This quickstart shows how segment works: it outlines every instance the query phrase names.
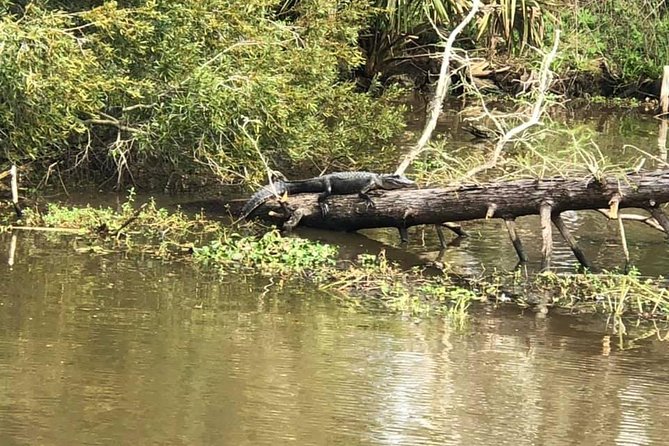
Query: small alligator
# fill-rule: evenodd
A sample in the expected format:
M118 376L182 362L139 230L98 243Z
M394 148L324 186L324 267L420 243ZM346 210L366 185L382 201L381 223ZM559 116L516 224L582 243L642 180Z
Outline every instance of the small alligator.
M325 200L331 195L338 195L357 194L366 201L368 206L374 206L373 202L366 192L376 189L384 189L388 190L413 187L415 183L402 175L388 174L381 174L359 171L343 172L332 173L304 180L288 181L276 181L272 184L263 187L252 196L243 207L241 213L241 218L247 218L260 206L274 196L284 194L319 193L318 200L323 216L328 214L328 206Z

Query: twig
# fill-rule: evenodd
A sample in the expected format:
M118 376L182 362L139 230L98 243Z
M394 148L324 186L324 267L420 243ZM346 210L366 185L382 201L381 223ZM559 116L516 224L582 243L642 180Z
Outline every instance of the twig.
M651 205L647 210L657 222L664 230L669 235L669 218L658 205Z
M137 219L141 212L147 205L147 203L143 203L139 208L135 210L131 216L115 231L112 234L112 236L118 237L123 229L133 222L133 221Z
M3 227L10 231L16 230L29 231L52 232L66 233L79 234L84 234L88 232L88 230L81 228L73 228L51 227L45 227L23 226L18 226L11 225Z
M664 232L664 230L660 224L651 216L645 216L637 214L631 213L620 213L619 215L621 219L625 220L641 222L661 232ZM597 209L597 211L609 219L611 219L608 209Z
M431 137L442 109L444 100L450 84L450 61L453 45L456 38L471 21L478 11L481 4L481 0L474 0L470 11L460 24L451 32L446 42L442 56L442 60L439 78L434 96L428 106L428 117L422 135L416 144L404 158L396 170L394 174L402 175L411 163L425 148Z
M576 258L583 267L592 270L592 266L585 256L583 251L578 244L577 240L575 238L571 233L565 223L560 213L553 215L552 220L554 224L572 251Z
M115 127L122 131L126 131L130 133L146 133L142 130L134 128L121 124L118 120L110 119L88 119L81 121L86 124L107 125Z
M19 204L18 185L18 176L17 169L16 165L12 165L10 170L11 178L11 183L12 201L14 209L17 215L17 218L21 218L23 214L21 208Z
M505 218L504 220L507 230L510 239L517 254L519 258L519 262L523 264L529 261L528 257L524 250L522 243L518 235L516 226L514 218Z
M623 221L620 214L618 214L617 219L619 229L619 233L625 259L625 270L626 272L630 262L630 254L629 249L627 243L626 235L624 226Z
M497 143L491 158L489 161L468 171L461 180L467 179L480 173L496 166L505 145L515 137L531 127L540 123L540 119L543 105L550 83L551 76L550 73L550 66L556 55L560 36L560 29L555 30L555 38L552 49L544 58L542 62L540 77L540 82L538 88L538 97L534 104L532 112L528 120L510 130L501 137Z
M10 269L11 270L15 262L15 256L17 244L17 235L13 233L11 239L10 244L10 248L8 256L8 265Z
M273 179L275 173L270 167L262 153L259 148L256 139L252 138L246 130L246 126L251 120L246 120L242 126L241 129L244 134L251 142L265 168L268 179L269 184L273 193L275 197L280 198L278 191L276 190L275 183Z
M265 168L271 190L274 196L278 199L280 198L278 191L273 180L274 173L270 167L257 144L257 139L253 139L246 129L246 126L253 121L246 119L241 128L241 130L243 133L249 140L252 144ZM245 218L240 218L232 223L235 224L244 219Z
M123 107L121 111L126 112L131 111L137 109L148 109L156 107L159 104L155 103L150 103L152 104L136 104L131 106Z

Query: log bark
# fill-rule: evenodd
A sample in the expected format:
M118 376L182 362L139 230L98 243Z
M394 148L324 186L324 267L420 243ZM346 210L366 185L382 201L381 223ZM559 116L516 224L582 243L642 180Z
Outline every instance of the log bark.
M330 210L327 216L323 218L317 203L317 194L299 194L287 198L286 206L291 209L299 209L302 215L299 224L303 226L326 229L352 231L365 228L388 227L407 228L412 226L488 218L512 219L521 216L539 214L542 203L550 203L553 215L568 210L579 210L607 208L612 198L619 197L619 208L656 209L658 205L669 202L669 168L615 177L611 176L598 180L590 176L582 178L555 177L542 179L528 179L451 187L409 190L375 191L369 193L376 206L368 207L357 195L331 196L328 200ZM273 198L255 211L256 217L269 222L283 224L288 218L277 201ZM495 212L490 215L491 208Z

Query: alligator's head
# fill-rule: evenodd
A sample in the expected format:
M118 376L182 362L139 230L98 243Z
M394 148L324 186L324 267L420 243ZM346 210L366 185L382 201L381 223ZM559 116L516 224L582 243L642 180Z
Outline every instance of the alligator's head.
M402 175L392 174L383 174L379 176L380 187L384 189L395 189L408 188L416 186L415 182Z

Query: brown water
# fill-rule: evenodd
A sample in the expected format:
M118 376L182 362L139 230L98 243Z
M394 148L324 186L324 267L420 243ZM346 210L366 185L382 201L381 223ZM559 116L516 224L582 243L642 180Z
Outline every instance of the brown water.
M306 285L281 288L267 280L228 276L221 280L186 263L166 263L147 257L80 253L73 237L49 238L42 234L0 235L0 445L410 445L665 445L669 436L669 347L655 335L643 338L644 326L637 329L621 344L604 319L489 306L474 308L468 327L456 329L443 319L416 320L399 315L355 313L338 304L336 299ZM415 228L408 248L399 246L395 231L365 232L367 236L305 231L305 235L344 244L344 255L384 250L405 267L435 259L451 262L470 272L513 268L517 259L498 221L467 223L471 236L439 253L431 229ZM585 212L568 216L569 223L593 262L606 269L622 265L622 253L615 227L597 215ZM628 224L628 236L633 261L644 274L665 274L669 251L660 234L639 224ZM606 139L651 144L654 138L649 121L636 117L627 137L623 117L605 121ZM521 235L535 266L539 258L540 243L536 218L521 219ZM556 237L554 267L568 272L576 265L571 254ZM10 268L8 253L13 243L16 247Z
M352 444L388 445L499 444L662 444L669 432L666 415L669 408L668 345L653 338L637 342L634 349L620 349L601 319L486 307L475 310L469 327L458 331L441 319L417 321L394 315L355 313L338 306L332 298L307 287L280 288L231 276L221 281L189 265L116 255L99 256L76 253L69 238L55 246L41 235L19 236L13 267L0 268L0 445L144 444L179 445ZM10 235L1 235L0 246L8 247Z

